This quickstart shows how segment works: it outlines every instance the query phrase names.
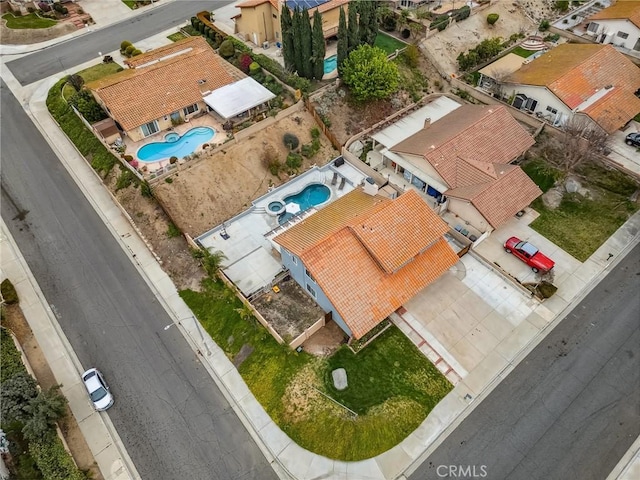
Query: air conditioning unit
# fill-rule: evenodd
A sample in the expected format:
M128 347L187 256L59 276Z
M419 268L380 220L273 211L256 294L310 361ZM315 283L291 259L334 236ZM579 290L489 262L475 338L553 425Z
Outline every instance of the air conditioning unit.
M268 41L264 41L262 45L263 49L268 49L269 47L269 43Z

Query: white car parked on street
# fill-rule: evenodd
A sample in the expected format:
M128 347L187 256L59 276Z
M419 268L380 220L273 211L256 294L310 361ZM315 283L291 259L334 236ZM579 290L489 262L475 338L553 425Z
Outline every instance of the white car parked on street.
M82 374L82 379L93 404L97 411L102 411L106 410L113 405L114 399L110 392L108 387L100 371L95 368L91 368Z

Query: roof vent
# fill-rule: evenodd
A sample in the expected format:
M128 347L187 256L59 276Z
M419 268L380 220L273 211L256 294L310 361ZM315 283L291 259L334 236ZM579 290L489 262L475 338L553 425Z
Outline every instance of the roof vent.
M201 79L196 82L199 82L197 83L201 85L205 83L206 83L207 80L205 79Z
M424 120L424 124L423 128L425 129L429 127L431 123L431 118L427 118Z
M609 84L604 87L607 91L608 90L613 88L613 85L611 84Z

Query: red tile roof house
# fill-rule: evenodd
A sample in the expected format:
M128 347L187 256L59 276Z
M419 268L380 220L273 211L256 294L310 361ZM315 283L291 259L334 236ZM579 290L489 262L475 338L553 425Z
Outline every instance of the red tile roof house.
M293 277L352 339L359 339L422 289L434 281L458 261L458 257L443 237L449 227L438 217L415 191L409 191L392 200L377 194L377 186L372 190L359 188L347 194L273 238L274 242L280 246L282 261Z
M640 100L635 94L640 88L640 68L625 56L609 45L577 44L562 44L521 67L503 81L503 92L514 97L512 105L517 108L528 111L546 119L554 125L561 125L573 117L581 118L598 126L609 134L622 127L640 112Z
M207 112L207 105L202 98L212 91L231 84L246 76L217 55L202 37L192 37L151 51L132 58L125 62L130 68L91 83L87 85L97 100L132 141L138 141L172 127L172 119L187 119L202 112Z
M519 166L510 165L525 153L535 142L533 138L509 113L505 106L487 106L463 105L433 123L427 122L423 129L390 148L391 166L403 174L408 184L437 199L440 212L449 211L460 217L481 233L489 232L497 228L543 193Z

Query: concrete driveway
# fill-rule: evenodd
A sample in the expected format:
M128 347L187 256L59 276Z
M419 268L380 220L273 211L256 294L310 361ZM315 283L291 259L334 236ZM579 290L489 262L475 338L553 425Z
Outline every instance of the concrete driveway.
M627 134L635 132L640 132L640 122L631 121L624 131L618 130L611 134L608 145L612 152L607 157L614 162L620 165L640 178L640 154L637 147L626 145L625 138Z

